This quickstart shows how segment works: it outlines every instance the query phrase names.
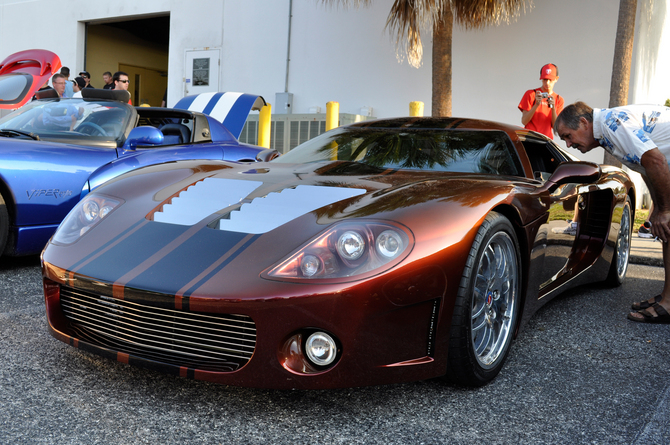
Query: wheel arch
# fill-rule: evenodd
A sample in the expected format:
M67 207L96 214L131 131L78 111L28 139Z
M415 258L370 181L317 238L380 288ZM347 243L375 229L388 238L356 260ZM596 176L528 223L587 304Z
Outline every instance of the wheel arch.
M16 241L15 236L12 235L11 227L15 226L16 216L16 203L15 198L4 177L0 174L0 193L4 201L8 216L8 235L3 249L0 245L0 256L9 252L13 252Z

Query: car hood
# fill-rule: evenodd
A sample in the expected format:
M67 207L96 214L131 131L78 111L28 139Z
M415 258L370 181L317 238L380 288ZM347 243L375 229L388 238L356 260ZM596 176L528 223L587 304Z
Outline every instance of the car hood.
M3 60L0 64L0 109L13 109L18 108L30 101L33 96L61 67L61 62L58 56L52 52L45 50L34 49L14 53Z
M385 170L350 162L327 162L308 164L292 164L270 163L238 164L223 162L181 161L176 163L147 167L126 174L102 186L99 191L130 201L144 202L141 211L149 221L186 226L219 219L219 228L225 231L258 234L266 233L310 213L316 216L319 226L343 219L377 217L402 220L406 214L432 201L458 207L476 208L479 204L487 208L500 199L508 196L513 186L509 181L479 175L436 172Z

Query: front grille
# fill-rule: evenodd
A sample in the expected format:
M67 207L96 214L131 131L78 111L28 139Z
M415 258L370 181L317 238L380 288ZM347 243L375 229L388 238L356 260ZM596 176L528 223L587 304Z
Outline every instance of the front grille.
M218 372L230 372L238 369L248 362L254 351L256 339L256 325L250 317L242 315L212 314L189 312L136 303L63 286L61 290L61 308L79 339L100 346L139 357L179 366Z

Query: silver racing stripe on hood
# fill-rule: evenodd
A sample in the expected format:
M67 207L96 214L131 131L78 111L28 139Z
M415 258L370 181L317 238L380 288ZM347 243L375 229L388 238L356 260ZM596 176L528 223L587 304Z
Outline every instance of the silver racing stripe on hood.
M218 229L228 231L255 234L265 233L307 213L328 205L366 193L365 189L322 186L300 185L293 188L284 189L254 199L250 202L246 202L219 221ZM189 188L163 207L163 211L154 213L154 221L184 225L192 225L220 210L239 203L246 199L263 182L218 178L208 178Z
M242 180L219 178L206 178L180 193L178 197L172 199L171 203L164 205L162 211L154 213L154 221L182 225L193 225L210 215L229 206L238 204L264 183L260 181Z

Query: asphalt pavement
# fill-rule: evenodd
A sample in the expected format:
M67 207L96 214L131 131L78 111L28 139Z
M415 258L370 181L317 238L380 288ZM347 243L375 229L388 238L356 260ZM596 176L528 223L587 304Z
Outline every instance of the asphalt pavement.
M611 289L595 283L570 290L543 307L530 321L514 343L506 365L494 381L479 389L459 388L438 379L404 384L322 391L277 391L230 387L174 377L115 362L75 349L50 337L46 328L38 258L0 259L0 423L0 444L213 444L262 443L285 444L436 444L670 444L670 326L633 323L624 318L631 303L656 294L662 287L664 270L660 266L660 243L635 237L627 279L621 287Z
M630 262L634 264L641 264L659 267L663 267L662 256L662 242L656 240L652 238L640 238L637 234L633 234L631 246L630 258Z

